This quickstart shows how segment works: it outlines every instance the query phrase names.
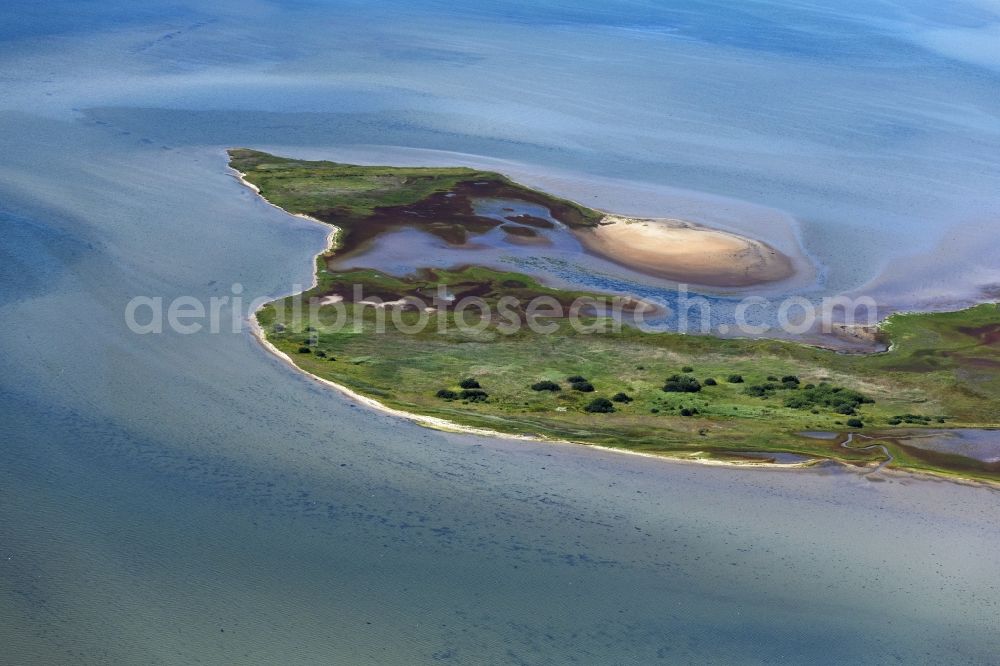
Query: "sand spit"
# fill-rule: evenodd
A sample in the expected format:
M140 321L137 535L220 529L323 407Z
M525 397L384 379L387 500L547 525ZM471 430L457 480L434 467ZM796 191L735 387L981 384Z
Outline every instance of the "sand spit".
M675 281L718 287L742 287L786 279L794 274L791 258L760 241L674 219L651 219L606 215L595 229L575 229L577 236L589 251L627 267L650 275Z

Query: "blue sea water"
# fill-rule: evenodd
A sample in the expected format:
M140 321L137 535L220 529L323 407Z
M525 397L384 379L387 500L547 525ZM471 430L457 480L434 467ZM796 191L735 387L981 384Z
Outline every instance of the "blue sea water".
M109 663L992 663L999 651L995 565L1000 499L990 490L901 478L876 483L841 471L739 471L675 464L589 449L441 434L371 412L303 378L263 352L248 333L135 335L124 325L123 308L132 296L227 296L238 281L246 297L277 295L308 279L324 230L264 205L225 171L224 146L245 145L334 159L490 164L558 192L627 213L692 217L802 248L818 265L814 293L867 292L889 307L933 307L975 300L1000 282L996 257L1000 163L1000 11L994 2L579 2L449 3L102 1L10 2L0 6L0 581L0 663Z

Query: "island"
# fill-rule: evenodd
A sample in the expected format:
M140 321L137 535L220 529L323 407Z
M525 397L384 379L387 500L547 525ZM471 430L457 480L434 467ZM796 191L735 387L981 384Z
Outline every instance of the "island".
M473 264L422 268L398 276L378 267L341 267L338 259L361 254L381 238L403 229L420 229L450 246L474 245L477 238L502 233L513 242L542 241L557 230L578 237L582 250L657 276L725 286L772 283L790 276L790 260L764 242L679 221L640 219L610 214L521 185L500 174L468 168L365 166L285 158L243 148L229 150L229 164L241 181L274 206L331 226L331 246L316 258L316 283L309 290L268 303L255 314L261 340L274 352L308 374L368 404L433 427L571 442L706 463L796 467L836 462L884 474L899 470L995 484L1000 478L1000 398L1000 308L993 302L954 312L896 314L881 322L877 335L889 344L883 353L847 354L786 340L728 338L643 331L626 321L647 306L637 299L618 299L621 326L599 326L614 318L599 307L569 314L580 298L601 302L607 295L550 286L529 274ZM544 332L522 324L533 316L524 305L542 298L548 303ZM479 309L460 309L464 297L477 298ZM485 201L501 214L485 214Z

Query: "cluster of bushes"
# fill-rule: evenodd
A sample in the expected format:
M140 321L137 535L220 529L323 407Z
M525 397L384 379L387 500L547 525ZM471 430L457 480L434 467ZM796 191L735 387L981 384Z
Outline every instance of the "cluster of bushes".
M436 394L437 397L447 400L452 400L457 399L466 400L470 402L485 402L488 397L488 393L480 389L464 389L457 392L450 389L440 389Z
M856 409L863 404L873 404L874 400L858 391L832 386L826 383L822 383L817 386L803 389L793 396L787 397L784 403L786 407L799 409L817 407L827 407L840 414L849 415L856 415Z
M771 382L791 383L797 385L801 382L798 377L794 375L787 375L780 378L774 375L770 375L766 377L766 381Z
M633 401L632 397L623 392L618 392L610 399L602 397L595 398L583 408L586 412L595 413L610 413L615 411L614 403L626 404ZM594 386L584 377L580 375L573 375L566 378L572 389L579 392L588 393L594 392ZM561 386L556 382L548 380L542 380L530 385L532 390L540 392L547 391L554 392L561 391Z
M854 428L859 428L863 427L863 423L860 419L856 418L851 418L846 421L847 426Z
M748 385L743 391L744 394L753 397L765 398L773 395L777 387L775 384L767 383L763 384Z
M593 400L584 408L586 412L595 413L610 413L615 411L614 405L610 399L599 397Z
M546 380L543 380L531 385L531 389L535 391L549 391L554 392L562 390L558 383Z
M683 417L687 417L694 416L699 414L699 410L696 408L681 408L679 413Z
M458 383L462 390L458 391L444 388L437 391L436 397L447 400L452 400L459 399L470 402L484 402L488 399L489 395L485 390L482 390L480 383L475 378L465 378Z
M582 376L578 375L574 375L567 378L566 382L569 382L572 389L581 392L592 392L595 390L592 384ZM560 391L561 387L558 383L547 380L542 380L531 385L531 389L535 391L549 391L553 392Z
M778 390L797 390L800 386L800 381L798 377L793 375L788 375L781 378L774 376L767 376L767 383L761 384L748 385L744 390L744 394L756 397L765 398L771 396ZM807 385L808 388L815 388L811 385Z
M679 392L692 393L701 391L702 386L700 382L693 377L675 374L667 378L666 382L662 388L663 392Z
M730 383L744 383L744 379L742 375L738 374L730 374L726 380Z
M479 389L466 389L459 392L459 398L471 402L485 402L489 397L486 391Z
M336 357L332 356L328 356L327 352L321 349L314 350L311 346L304 344L297 349L298 353L303 354L308 354L312 353L319 358L326 358L330 361L336 361Z
M927 416L911 414L907 413L907 414L892 416L887 422L891 425L898 425L902 423L921 425L928 425L935 420L939 423L945 423L945 418L941 417L935 418Z

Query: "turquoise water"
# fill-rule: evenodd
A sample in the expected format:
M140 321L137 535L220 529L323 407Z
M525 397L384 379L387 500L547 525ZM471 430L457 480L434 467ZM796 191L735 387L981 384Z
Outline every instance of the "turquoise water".
M836 469L745 471L676 464L575 447L447 435L421 429L346 402L266 355L248 333L135 335L124 326L123 305L135 295L231 295L234 281L250 296L283 294L307 279L324 230L264 205L226 173L223 146L245 143L314 154L500 163L530 181L626 212L700 217L804 246L821 265L817 290L865 289L890 303L961 301L996 280L997 107L996 14L991 5L750 3L677 5L533 3L455 10L445 3L240 3L8 2L0 10L0 610L0 663L531 663L992 663L998 651L996 560L1000 495L981 489L895 477L879 484Z

